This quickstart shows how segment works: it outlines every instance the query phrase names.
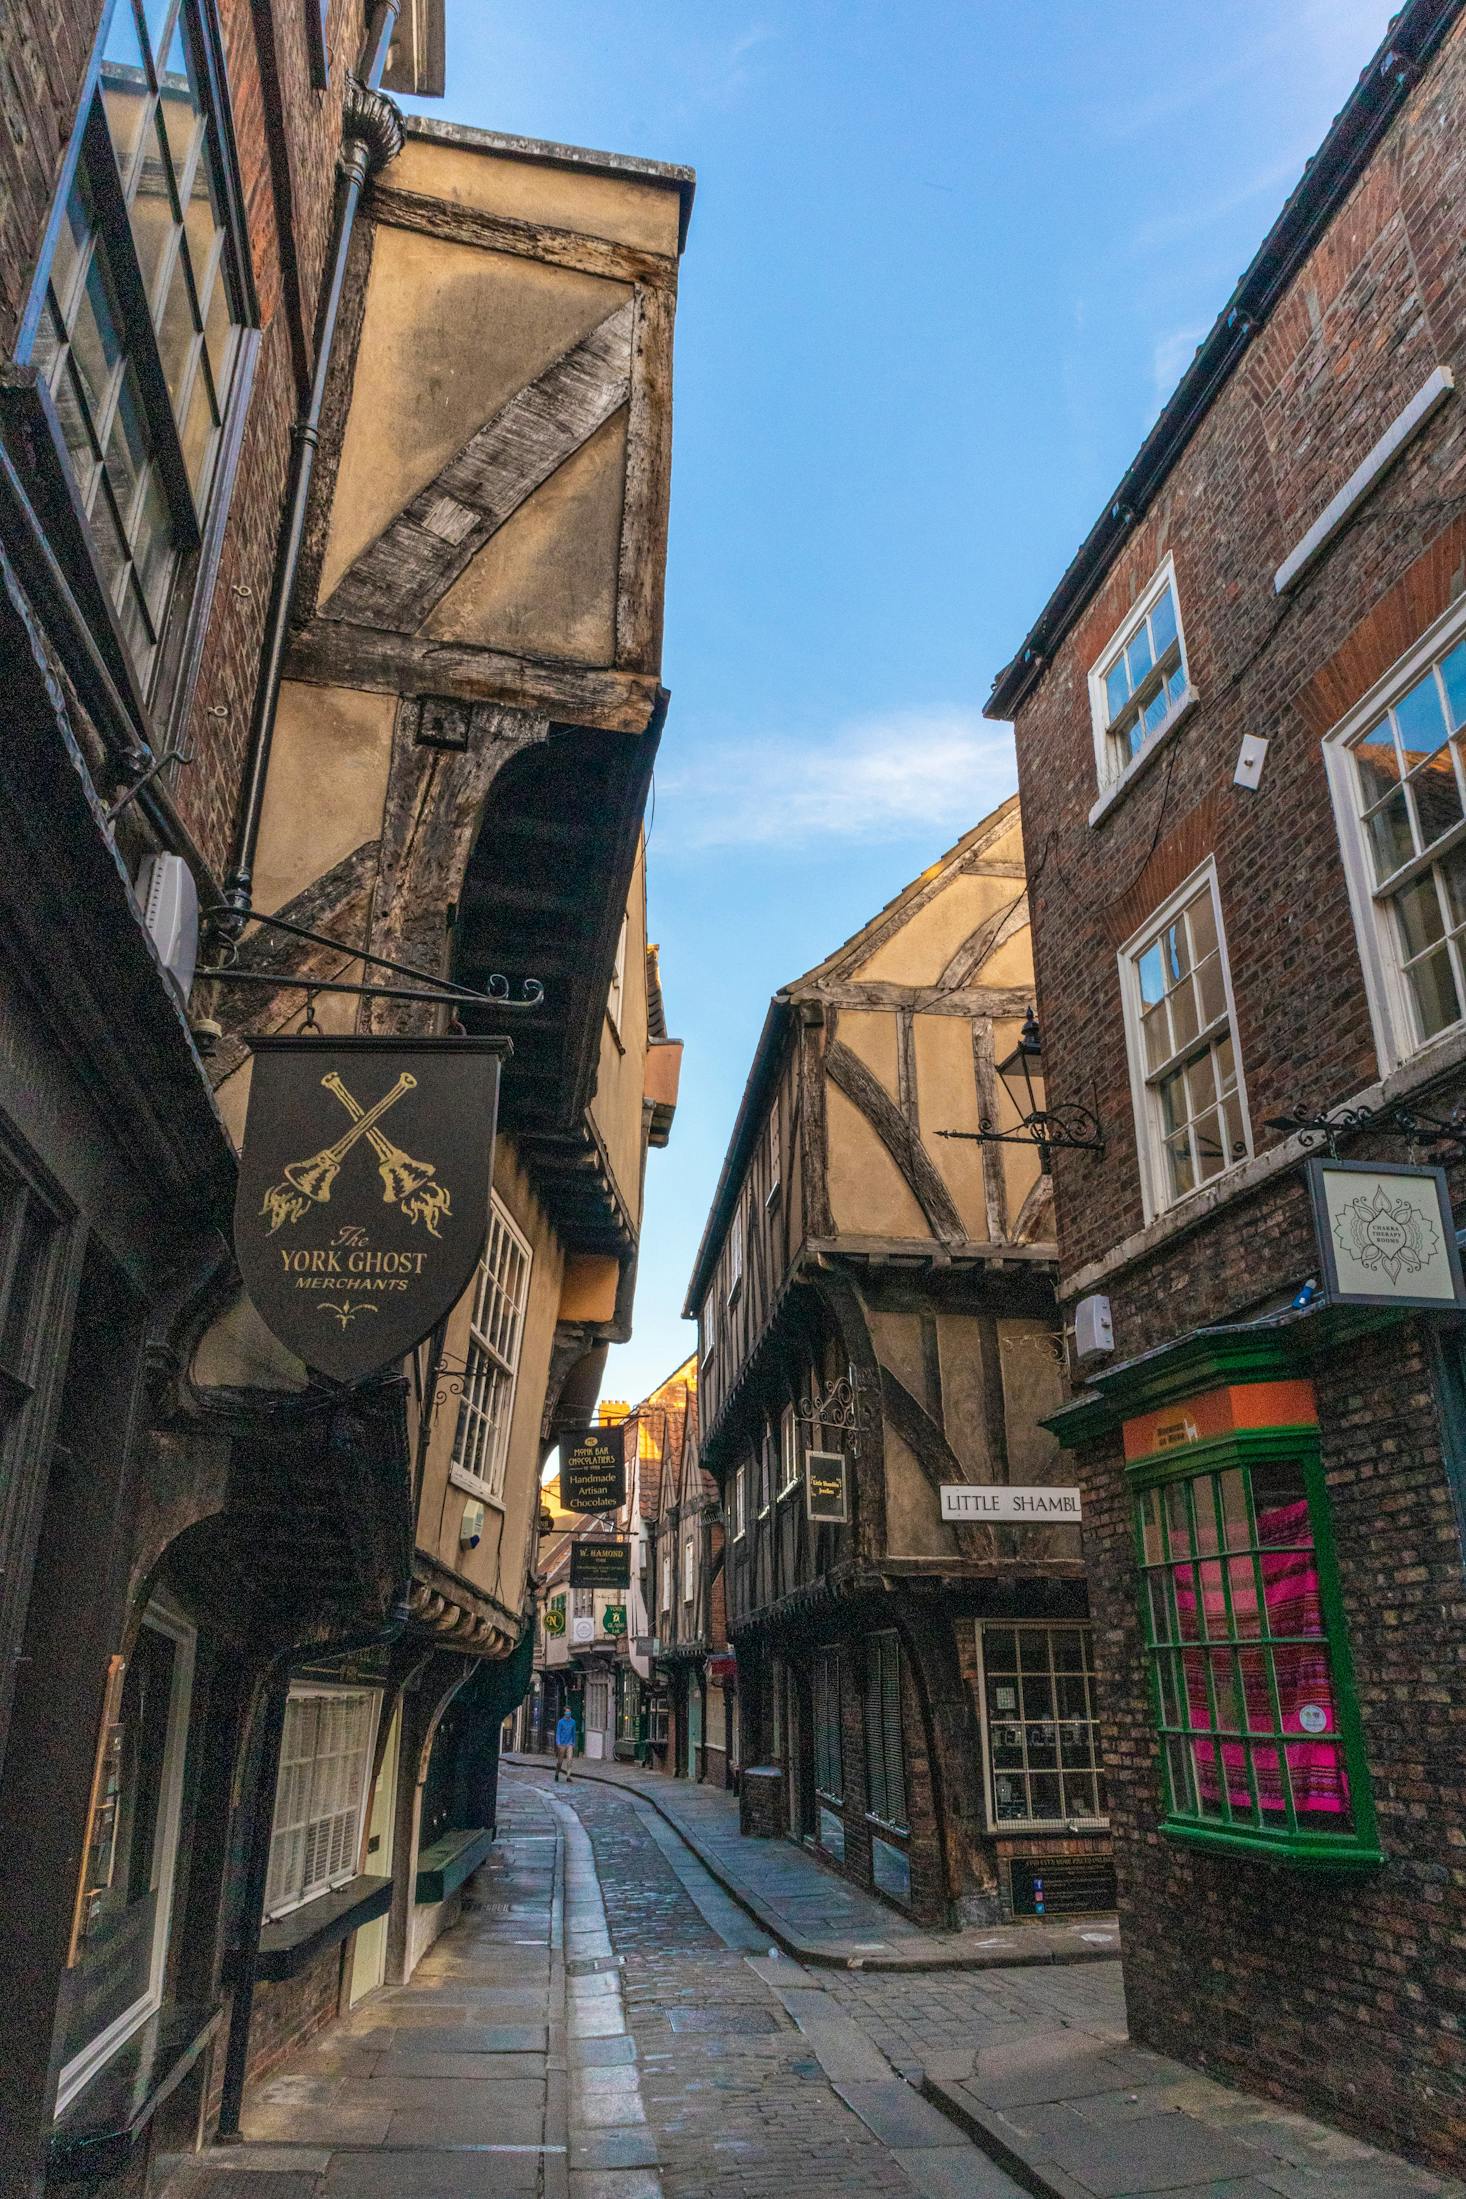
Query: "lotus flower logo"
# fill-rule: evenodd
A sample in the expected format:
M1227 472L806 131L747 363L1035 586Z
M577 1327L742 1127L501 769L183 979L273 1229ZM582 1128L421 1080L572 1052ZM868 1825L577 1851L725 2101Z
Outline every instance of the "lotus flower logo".
M1391 1285L1399 1284L1402 1276L1418 1276L1433 1261L1440 1249L1439 1231L1432 1217L1405 1196L1393 1197L1379 1184L1372 1195L1360 1194L1339 1211L1334 1222L1334 1236L1339 1247L1369 1273L1386 1276Z

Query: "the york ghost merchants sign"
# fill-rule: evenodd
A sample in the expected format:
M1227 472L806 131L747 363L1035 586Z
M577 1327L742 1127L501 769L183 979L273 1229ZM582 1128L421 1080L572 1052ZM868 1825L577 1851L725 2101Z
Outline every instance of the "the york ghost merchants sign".
M392 1364L427 1334L458 1300L472 1276L486 1237L500 1067L509 1044L501 1038L323 1038L295 1035L253 1039L254 1061L235 1212L236 1255L251 1299L273 1334L306 1364L338 1382L357 1382Z
M560 1502L564 1511L586 1514L615 1510L625 1502L624 1423L578 1430L562 1437L560 1444Z

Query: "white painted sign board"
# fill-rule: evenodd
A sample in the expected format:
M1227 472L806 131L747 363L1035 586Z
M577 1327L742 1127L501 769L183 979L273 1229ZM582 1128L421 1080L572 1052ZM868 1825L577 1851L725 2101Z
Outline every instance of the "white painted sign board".
M963 1484L940 1486L942 1520L962 1524L1009 1523L1034 1524L1078 1524L1082 1519L1081 1492L1075 1488Z

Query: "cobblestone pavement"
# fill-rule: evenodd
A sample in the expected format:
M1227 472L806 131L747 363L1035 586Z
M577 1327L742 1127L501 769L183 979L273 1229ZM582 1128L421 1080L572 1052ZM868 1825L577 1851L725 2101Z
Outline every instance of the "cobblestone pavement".
M1466 2199L1465 2190L1133 2047L1126 2036L1116 1964L911 1974L810 1969L769 1949L766 1936L643 1796L629 1790L505 1768L498 1839L459 1922L436 1943L409 1983L374 1993L255 2089L245 2107L246 2144L166 2164L158 2199L914 2199L1139 2199L1156 2192L1184 2199Z

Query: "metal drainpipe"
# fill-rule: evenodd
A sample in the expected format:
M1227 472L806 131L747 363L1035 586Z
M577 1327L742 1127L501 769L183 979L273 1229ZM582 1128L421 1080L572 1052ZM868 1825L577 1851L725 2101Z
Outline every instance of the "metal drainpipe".
M236 935L252 908L252 880L294 592L310 499L322 411L355 219L368 176L400 152L404 139L401 112L378 88L400 9L400 0L382 0L368 31L358 76L349 77L343 114L344 137L330 257L330 276L319 310L314 369L308 408L294 428L289 499L267 612L265 638L247 746L241 806L223 901L234 919L223 918L221 928Z

